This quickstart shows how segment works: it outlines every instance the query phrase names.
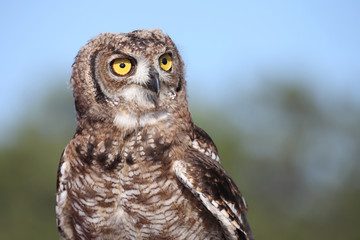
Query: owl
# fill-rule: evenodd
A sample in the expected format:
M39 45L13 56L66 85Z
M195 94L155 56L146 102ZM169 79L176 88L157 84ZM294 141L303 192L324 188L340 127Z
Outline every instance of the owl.
M244 199L233 181L221 166L216 146L206 132L193 123L186 98L186 85L183 60L170 37L157 28L153 30L138 30L125 34L104 33L90 40L79 52L75 59L71 79L77 115L77 127L74 135L62 154L58 170L56 205L56 215L59 232L64 239L112 239L239 239L245 240L253 239L246 217L247 207Z

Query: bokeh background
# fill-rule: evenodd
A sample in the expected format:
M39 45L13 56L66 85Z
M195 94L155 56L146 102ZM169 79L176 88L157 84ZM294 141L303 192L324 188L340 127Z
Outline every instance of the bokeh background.
M249 206L248 218L257 239L360 239L360 13L360 2L355 0L253 1L107 1L1 1L0 14L0 74L0 239L59 239L54 214L56 173L60 154L75 131L75 114L69 81L72 63L79 49L91 38L102 32L128 32L136 29L161 28L172 37L181 52L187 67L188 97L195 122L210 134L218 147L223 165L236 182L246 198Z

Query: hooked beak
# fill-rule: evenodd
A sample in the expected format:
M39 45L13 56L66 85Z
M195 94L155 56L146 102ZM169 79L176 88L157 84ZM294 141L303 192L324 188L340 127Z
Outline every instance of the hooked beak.
M159 73L154 69L152 67L149 72L150 76L150 81L146 83L145 87L154 92L155 92L157 97L159 97L160 89Z

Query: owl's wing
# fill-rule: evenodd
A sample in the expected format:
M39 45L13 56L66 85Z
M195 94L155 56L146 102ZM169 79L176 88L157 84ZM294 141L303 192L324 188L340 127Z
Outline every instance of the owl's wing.
M68 161L68 159L65 154L65 150L64 150L61 157L57 174L57 183L56 206L56 219L59 232L62 237L66 239L69 238L65 236L72 236L72 234L69 225L68 227L67 210L67 201L68 203L67 194L68 196L67 189L67 181L68 183L70 165Z
M213 161L210 157L195 149L192 149L186 153L185 158L174 162L173 169L179 181L187 187L217 219L222 227L226 237L229 239L234 239L249 240L253 239L251 231L246 218L247 207L245 201L236 185L217 161Z
M211 159L216 161L220 163L220 160L218 154L217 148L211 138L204 130L199 127L195 125L194 125L192 141L192 147L203 153L211 158Z

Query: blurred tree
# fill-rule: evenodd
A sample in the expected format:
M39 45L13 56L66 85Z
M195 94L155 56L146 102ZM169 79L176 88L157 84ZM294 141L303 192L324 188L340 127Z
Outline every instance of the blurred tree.
M334 236L346 236L351 239L359 235L360 230L356 227L359 222L355 219L356 215L350 212L344 213L344 207L338 204L346 200L347 192L351 192L354 198L359 201L359 187L356 191L348 182L355 175L351 169L359 169L359 151L360 139L358 135L354 136L360 119L360 113L349 102L344 105L339 100L335 101L330 97L323 102L317 98L315 89L310 90L306 85L300 83L309 81L293 80L289 78L278 77L274 79L266 79L263 83L263 88L254 93L253 97L248 97L249 110L245 112L246 116L233 115L232 119L243 119L240 127L247 137L243 141L248 156L251 160L246 162L244 168L248 169L249 175L243 178L250 180L248 188L250 206L255 206L251 209L249 218L253 223L255 237L267 239L277 233L276 239L325 239ZM348 109L347 115L338 115L340 109ZM341 215L347 222L339 221L337 214Z
M46 95L38 108L30 109L25 115L18 129L14 129L15 138L11 145L0 146L0 235L0 239L59 239L55 219L55 199L56 175L59 158L64 147L72 136L75 126L75 114L73 110L71 93L68 91L53 89L47 97Z

